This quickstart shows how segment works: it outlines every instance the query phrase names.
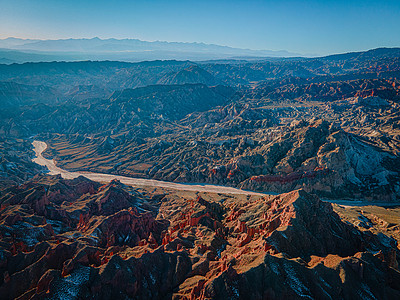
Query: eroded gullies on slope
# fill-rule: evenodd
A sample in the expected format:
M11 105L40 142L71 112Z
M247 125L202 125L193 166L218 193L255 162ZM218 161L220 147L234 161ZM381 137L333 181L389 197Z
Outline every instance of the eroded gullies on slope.
M400 105L399 49L377 49L371 51L310 59L285 59L254 61L223 61L199 63L168 61L145 62L136 64L109 62L51 63L0 65L1 95L0 127L2 156L0 166L1 201L0 222L0 298L93 298L258 299L328 298L341 299L399 299L398 245L399 232L398 208L383 210L374 207L352 208L324 203L304 191L330 198L394 203L399 196ZM28 182L40 169L31 162L32 150L29 142L20 139L33 137L50 144L46 157L55 159L58 165L68 170L91 171L180 182L200 182L287 193L273 196L203 193L156 187L128 187L116 181L102 185L81 177L68 181L56 176L39 176Z
M301 188L325 198L356 199L371 201L388 202L395 201L400 190L398 169L399 159L395 153L383 149L374 142L360 135L348 132L333 123L318 118L309 121L293 122L287 126L257 128L251 125L249 131L229 127L232 133L221 136L221 130L215 129L218 134L208 127L200 133L194 129L161 136L156 138L147 138L138 143L123 135L115 136L112 147L104 153L100 153L99 143L104 144L103 137L90 140L82 140L79 135L69 137L54 135L48 143L50 151L45 153L48 157L55 158L60 165L71 170L79 170L86 169L99 172L141 177L178 182L202 182L225 185L264 192L287 192Z
M9 141L14 138L29 137L37 134L50 145L48 157L54 158L62 168L73 170L83 170L180 182L201 182L281 192L304 188L323 197L387 201L394 201L399 195L399 145L400 129L398 116L400 112L399 49L376 49L370 51L309 59L280 59L252 61L220 61L199 63L170 61L160 61L136 63L102 62L46 63L0 66L1 96L3 107L1 114L0 131ZM21 183L11 165L18 159L7 156L0 178Z
M24 185L10 187L1 194L1 270L4 276L0 292L5 298L37 296L53 298L68 297L120 297L189 299L260 298L267 297L276 299L310 297L354 298L359 297L391 298L400 296L397 241L380 233L376 235L367 230L361 230L343 220L333 211L332 206L301 190L275 196L217 194L149 188L137 188L126 186L117 181L102 185L81 177L67 181L57 176L38 176Z

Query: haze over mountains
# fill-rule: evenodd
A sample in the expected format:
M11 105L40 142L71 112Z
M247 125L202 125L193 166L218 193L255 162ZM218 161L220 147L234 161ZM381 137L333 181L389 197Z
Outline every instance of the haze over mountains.
M159 41L149 42L136 39L99 39L98 37L89 39L69 39L47 40L8 38L0 40L0 63L6 63L34 61L56 61L101 60L138 61L160 59L195 60L224 59L243 57L250 58L281 57L288 57L298 56L300 55L283 50L279 51L242 49L202 43L167 42Z
M0 131L4 136L18 138L41 134L49 143L49 149L60 165L65 167L181 182L208 182L265 191L286 192L300 187L329 198L341 197L395 201L399 195L399 174L397 170L400 134L397 122L399 92L400 50L382 48L359 53L353 53L317 58L280 59L261 61L218 61L198 63L187 61L157 61L136 63L118 62L59 62L0 65L0 97L2 104ZM331 149L340 149L338 154Z
M312 58L223 59L199 62L187 60L161 60L138 62L104 61L0 63L0 298L9 299L207 299L400 299L399 243L400 234L400 48L379 48L367 51ZM31 41L7 40L15 47L53 47L53 52L104 49L102 40L74 41L75 45L63 48L59 41ZM58 168L88 176L88 170L98 182L81 176L71 179L47 174L47 170L33 161L33 140L42 141L45 159L53 159ZM102 180L95 177L121 176L140 178L142 184ZM182 45L182 51L206 51L207 45ZM196 190L197 185L214 184L212 191ZM230 194L220 185L242 189L240 193ZM125 49L124 41L107 49ZM164 180L169 184L154 184L154 180Z

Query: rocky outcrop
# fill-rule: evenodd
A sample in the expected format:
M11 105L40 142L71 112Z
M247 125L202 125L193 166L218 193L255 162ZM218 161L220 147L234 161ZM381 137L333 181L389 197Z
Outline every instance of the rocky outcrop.
M200 67L195 65L192 65L185 69L174 73L167 74L162 78L158 82L158 84L165 84L169 85L174 84L185 84L190 83L188 84L201 83L210 86L216 85L217 81L211 74Z
M345 222L332 210L332 206L301 190L274 196L253 196L184 192L171 192L132 188L115 181L101 186L82 177L72 180L64 180L56 176L42 176L22 185L11 188L1 196L0 227L0 274L0 296L5 299L22 297L28 299L49 298L90 298L187 299L261 299L267 297L273 299L309 297L313 298L336 297L348 299L361 299L368 297L391 299L400 296L398 261L399 252L396 240L381 233L377 235L368 230L362 230Z
M197 63L170 61L143 62L135 64L111 62L50 63L0 66L0 80L11 82L1 84L8 107L11 98L18 100L11 110L5 110L0 120L0 134L7 136L27 137L38 134L40 138L48 143L47 157L55 159L61 167L72 170L84 170L181 182L205 182L281 193L301 188L327 198L346 198L392 202L399 196L400 110L400 93L398 49L377 49L373 51L312 59L250 61L217 61ZM8 177L14 171L17 158L4 158L3 168ZM34 99L41 90L42 98Z
M66 102L47 104L36 104L32 106L14 108L13 113L4 115L0 121L0 132L5 136L20 137L40 133L70 133L93 134L100 133L104 136L107 132L111 134L123 131L145 131L147 135L151 132L151 128L160 124L166 124L181 119L190 113L207 110L218 106L227 104L234 92L230 87L220 85L211 87L201 84L186 84L182 85L154 85L133 89L126 89L114 92L108 99L92 99L88 101L72 100Z
M285 135L274 145L267 148L267 165L273 166L271 174L254 176L240 186L250 189L259 189L277 192L303 187L307 190L328 198L343 197L349 198L360 197L365 199L385 201L393 201L397 198L398 174L390 165L397 165L398 157L366 143L361 138L334 127L329 128L327 123L315 122L297 131Z
M26 180L33 177L38 173L44 171L44 169L31 161L33 153L32 150L32 146L30 142L25 140L0 137L0 189L18 183L22 183Z
M301 188L325 198L345 198L384 202L393 202L400 195L398 167L400 161L398 155L387 149L383 149L377 143L358 134L351 133L336 125L321 119L312 119L308 121L294 122L289 126L272 128L258 121L251 121L262 128L257 129L249 126L250 130L257 131L251 137L244 135L224 136L219 138L218 133L204 140L194 137L190 141L166 135L161 139L150 139L130 142L120 136L112 140L96 139L85 141L76 139L69 145L67 150L56 151L68 142L62 137L55 137L50 144L51 154L56 154L55 158L63 167L81 170L87 165L91 165L89 170L93 171L179 182L203 182L234 186L246 189L279 193ZM85 151L93 154L82 160L80 153ZM72 157L68 148L79 146ZM102 161L95 160L96 156L105 157ZM394 145L391 138L388 143Z
M115 92L111 97L111 101L118 106L124 105L125 109L130 109L140 117L149 117L153 115L161 116L160 119L165 118L171 120L175 120L180 119L190 113L198 111L204 111L220 105L226 104L233 93L232 89L224 86L208 87L202 84L185 84L181 85L157 85L134 89L127 89L120 92Z
M40 103L48 103L51 99L53 103L58 101L61 95L57 90L48 87L44 85L40 86L35 86L15 83L15 82L0 82L0 102L2 105L2 111L0 114L1 117L6 117L5 113L9 113L18 106L29 105Z
M133 64L114 62L91 62L0 65L0 81L0 96L6 109L0 113L0 133L8 139L0 140L0 299L82 298L193 299L295 299L305 298L376 299L400 299L398 260L400 234L397 210L342 207L321 202L317 196L391 202L399 198L400 105L399 58L396 49L378 49L370 52L312 59L208 62L197 64L189 62L161 61ZM130 187L115 181L102 185L80 177L67 181L58 176L33 175L42 171L30 161L33 154L28 141L7 138L37 135L49 145L45 154L63 168L159 179L178 182L196 182L211 183L279 193L271 196L218 194L169 190L155 187Z

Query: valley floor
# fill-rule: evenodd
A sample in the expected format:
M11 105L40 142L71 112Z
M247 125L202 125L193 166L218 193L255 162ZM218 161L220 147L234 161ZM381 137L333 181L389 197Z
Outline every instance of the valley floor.
M163 181L139 178L135 178L115 175L90 172L83 172L77 171L71 172L58 167L56 165L54 160L44 158L42 154L47 147L46 142L34 141L33 144L36 156L33 161L40 165L49 168L49 175L54 175L61 174L64 179L71 179L83 176L91 180L99 182L107 183L115 179L127 185L138 186L143 186L160 187L178 190L206 192L217 193L234 194L257 195L263 195L265 194L244 190L238 189L231 187L222 186L207 184L183 184Z
M91 180L104 183L107 183L115 179L120 181L126 185L137 186L158 187L176 190L191 191L216 193L233 194L256 195L277 195L277 193L269 192L260 193L252 191L239 189L220 185L189 183L177 183L158 180L130 177L117 175L83 171L68 171L57 166L53 159L45 159L42 154L46 149L48 145L44 142L36 140L32 143L36 157L32 160L39 165L47 167L50 175L56 175L61 174L64 179L71 179L83 176ZM400 206L400 202L375 202L367 201L322 199L320 200L343 206L353 207L370 206L395 207Z

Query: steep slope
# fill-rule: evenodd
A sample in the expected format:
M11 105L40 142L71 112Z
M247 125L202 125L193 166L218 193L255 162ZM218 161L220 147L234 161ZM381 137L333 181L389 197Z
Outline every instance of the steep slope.
M46 86L32 86L14 83L15 82L0 82L0 102L2 106L2 110L10 107L14 108L23 105L27 105L35 103L57 103L60 99L61 95L54 89L50 88Z
M167 85L176 84L185 84L189 83L192 84L197 83L201 83L209 86L217 84L217 82L213 76L208 72L198 66L194 65L182 70L175 73L167 74L162 78L158 82L158 84L169 84Z
M144 130L151 133L152 127L163 122L167 123L182 118L187 114L197 111L204 111L228 103L234 92L231 88L222 86L208 87L201 84L185 85L157 85L134 89L128 89L113 93L109 99L89 99L85 101L70 101L54 105L38 104L27 107L15 108L11 116L7 115L0 120L0 132L7 136L28 136L39 133L68 133L97 134L106 135L110 133L126 131L139 131Z
M399 83L398 79L384 79L371 77L363 78L363 75L359 80L356 75L355 77L335 76L324 76L310 79L294 78L272 81L258 84L254 89L249 89L244 91L243 98L255 99L267 102L272 100L275 101L285 101L289 100L302 101L334 101L354 97L359 97L376 96L398 102L400 98Z
M111 97L111 101L119 105L126 104L128 110L132 110L136 109L139 116L144 116L149 117L153 114L162 118L166 118L172 120L177 120L182 118L189 113L199 111L204 111L220 105L226 104L230 96L233 96L233 90L227 87L219 86L209 88L203 84L186 84L182 85L159 85L144 87L146 88L129 89L114 93Z
M329 298L360 299L368 298L392 299L400 296L400 286L397 256L399 252L396 241L382 234L375 235L368 231L362 231L342 221L329 204L300 190L281 195L264 197L171 191L127 187L116 181L101 186L82 177L71 180L64 180L56 176L39 176L22 185L10 187L2 192L0 218L1 235L0 270L1 274L0 293L1 298L21 297L26 299L49 298L105 298L204 299L261 299L267 297L272 299Z
M359 135L350 133L331 123L320 119L293 123L289 126L273 127L273 115L269 117L269 113L262 110L243 109L240 113L234 114L238 106L233 106L232 111L221 109L206 112L195 119L189 118L185 121L187 125L196 123L201 127L190 130L183 130L175 134L169 133L158 138L138 139L131 141L125 136L116 136L111 141L101 138L83 141L80 137L71 137L67 140L62 136L54 136L49 145L48 157L56 159L63 168L75 170L85 169L97 172L107 172L116 174L145 177L178 182L203 182L240 187L245 189L281 193L301 188L327 198L344 198L394 202L399 196L399 157L390 151L381 149L378 144ZM98 156L103 159L97 161Z
M67 93L79 86L94 86L112 91L128 88L135 88L141 86L153 85L166 74L184 69L193 64L187 61L159 61L149 61L137 63L132 63L112 61L90 61L68 62L54 62L30 63L6 65L0 65L0 80L10 82L28 85L44 85L56 89L62 93Z
M395 201L399 195L400 111L400 61L395 49L378 49L373 51L328 58L300 59L270 59L261 61L229 60L211 61L200 63L169 61L156 61L133 64L120 62L91 62L0 65L0 78L11 82L6 84L12 99L16 98L11 87L22 85L37 88L36 92L27 91L22 97L29 100L27 105L20 103L15 107L0 111L0 135L26 138L38 134L40 139L49 143L48 157L54 158L62 168L76 170L85 170L182 182L206 182L278 192L286 192L300 187L325 197L386 201ZM40 98L34 99L44 85L43 93L39 96L46 98L54 92L62 95L65 102L53 104ZM153 85L161 80L167 83L203 81L207 84ZM236 88L209 85L213 80L227 84ZM328 121L318 125L317 119Z
M44 169L38 165L32 162L32 144L28 141L17 139L11 139L0 137L0 189L7 186L15 184L19 184L39 173L44 171Z
M361 138L334 127L329 127L329 123L320 120L297 129L282 136L279 141L274 142L263 150L266 155L266 165L271 175L251 177L242 187L258 189L261 185L264 190L290 190L304 185L307 189L318 193L323 196L348 197L352 195L356 197L363 193L366 198L390 201L398 198L399 175L395 167L399 162L399 158L371 145L366 144Z

